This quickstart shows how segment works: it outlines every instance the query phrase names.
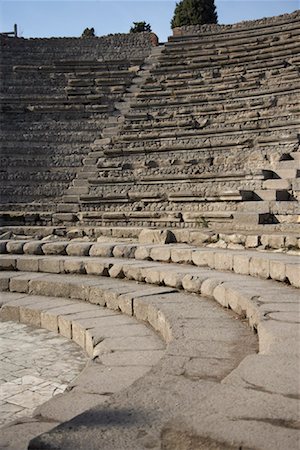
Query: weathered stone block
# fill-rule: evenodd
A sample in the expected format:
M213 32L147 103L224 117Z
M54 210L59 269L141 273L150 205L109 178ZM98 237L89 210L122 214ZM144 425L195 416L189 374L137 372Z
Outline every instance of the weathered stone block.
M17 264L16 258L12 256L13 257L6 258L8 257L0 257L0 269L3 270L15 270L16 268L16 262Z
M193 264L199 267L206 267L209 265L208 262L210 258L214 258L214 254L213 252L209 252L205 250L193 250L192 253L192 260Z
M38 268L39 266L39 272L52 273L58 274L60 273L64 273L64 260L62 259L54 259L46 258L42 259L42 257L39 261Z
M6 250L8 253L17 254L23 254L23 248L26 242L27 241L8 241L6 245Z
M135 259L142 260L150 260L151 258L150 259L151 246L139 246L136 248L135 255Z
M172 262L176 263L180 263L189 264L192 262L192 250L188 248L179 248L173 247L171 250L171 258Z
M281 261L271 260L270 261L270 275L271 279L279 281L285 281L286 279L286 263Z
M47 255L65 255L66 253L66 248L69 243L70 242L64 242L60 241L58 242L52 242L44 244L43 243L42 249L44 254Z
M292 286L299 288L300 288L300 264L298 263L294 264L286 264L286 276L290 282Z
M150 256L153 261L157 261L168 262L171 260L171 251L170 247L166 246L162 246L160 247L153 247L150 252Z
M92 245L89 252L90 256L108 257L112 257L113 255L113 253L114 245L110 244L98 243Z
M249 274L250 266L250 256L248 255L237 254L233 255L233 271L238 274L242 274L247 275Z
M245 246L247 248L255 248L259 246L259 237L255 235L249 235L246 237Z
M139 243L142 244L166 244L176 242L176 240L175 236L172 231L168 230L159 230L146 229L142 230L139 236Z
M67 255L72 256L87 256L92 245L91 243L74 242L67 245L66 250Z
M40 241L32 241L25 243L23 248L24 254L30 254L39 255L43 254L42 247L43 243Z
M249 272L251 276L256 276L267 279L270 275L269 270L270 272L270 269L269 260L265 258L257 256L253 256L250 260L249 268Z
M117 258L134 258L135 256L136 246L134 245L116 245L113 250L113 256Z
M17 270L21 271L30 272L38 272L39 270L39 260L36 258L19 258L16 260L16 264Z
M70 257L71 258L66 258L63 263L64 272L67 273L76 273L81 274L85 273L85 263L78 259L74 259Z
M225 252L216 252L214 256L214 265L209 267L215 268L216 270L220 270L231 271L233 267L233 254L230 252L223 251Z
M183 277L182 281L182 285L183 289L189 292L198 293L202 292L201 291L201 286L203 282L206 278L205 276L200 276L188 274Z

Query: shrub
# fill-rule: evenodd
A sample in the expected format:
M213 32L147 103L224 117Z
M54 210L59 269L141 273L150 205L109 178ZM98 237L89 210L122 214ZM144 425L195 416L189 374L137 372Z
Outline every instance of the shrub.
M133 22L133 26L130 29L130 33L147 32L152 32L150 24L146 24L146 22L144 21L142 22Z

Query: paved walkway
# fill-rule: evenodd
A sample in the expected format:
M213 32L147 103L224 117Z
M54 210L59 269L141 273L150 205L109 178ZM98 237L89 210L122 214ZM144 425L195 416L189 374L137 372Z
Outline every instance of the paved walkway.
M23 324L11 322L0 322L0 426L18 418L31 415L36 407L48 400L53 396L64 391L67 386L82 370L87 362L87 358L82 350L75 344L67 339L47 330L34 328Z

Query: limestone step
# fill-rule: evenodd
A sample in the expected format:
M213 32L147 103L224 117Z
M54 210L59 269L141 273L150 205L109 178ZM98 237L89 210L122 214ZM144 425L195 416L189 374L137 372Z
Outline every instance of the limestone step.
M202 248L180 244L158 245L125 244L59 241L55 242L10 240L1 242L0 250L2 254L0 261L1 270L19 270L61 273L83 273L121 278L126 277L128 263L132 268L140 267L139 259L146 261L144 266L147 274L148 267L162 272L175 269L174 264L165 266L161 263L171 263L192 264L199 267L208 267L212 269L230 271L241 274L284 282L288 279L290 284L295 287L300 287L300 276L299 257L290 255L266 252L260 252L241 250L242 245L232 245L233 249L220 249L217 245L225 245L224 241ZM275 235L271 236L263 235L260 240L263 247L284 248L285 237ZM178 273L189 273L194 276L198 270L188 266L181 266L177 268ZM142 273L138 272L135 279L139 281L146 281ZM180 278L176 277L176 287L183 287ZM288 246L293 240L285 238ZM256 245L258 241L256 236L254 240ZM247 241L251 246L251 237ZM296 238L294 244L298 246ZM116 266L120 269L117 273ZM238 234L235 240L239 240ZM111 269L115 265L115 269Z
M299 159L287 160L277 162L275 166L275 170L277 171L278 169L281 170L290 170L290 169L294 170L296 169L300 171L300 157Z
M254 195L262 200L269 201L287 201L290 199L290 195L288 191L287 190L269 189L263 189L259 190L255 190L253 193ZM267 181L271 181L273 180L269 180Z
M263 189L276 190L290 190L292 186L292 184L290 180L284 179L268 179L264 181L263 181L262 185Z
M276 173L280 178L285 179L290 179L299 178L300 176L300 169L298 168L282 168L284 169L279 168L274 170L276 171Z

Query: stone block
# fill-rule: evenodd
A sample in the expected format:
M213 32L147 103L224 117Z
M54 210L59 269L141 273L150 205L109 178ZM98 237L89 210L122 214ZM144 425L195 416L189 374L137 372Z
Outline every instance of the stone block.
M171 259L171 248L167 246L162 246L160 247L153 247L150 252L150 256L153 261L169 262Z
M246 236L241 234L228 234L230 235L225 235L225 242L235 244L240 244L244 245L246 240Z
M66 242L58 241L59 242L54 242L44 243L42 247L43 253L46 255L65 255L66 253L66 248L69 243L70 242Z
M0 240L0 254L3 254L7 253L6 246L8 241L4 240Z
M300 263L291 264L287 263L286 266L286 276L293 287L300 288Z
M214 289L212 295L216 301L224 307L228 308L228 303L226 295L226 286L223 284L218 284Z
M192 249L188 248L179 248L173 247L171 250L171 258L172 262L177 263L190 264L192 261Z
M152 268L142 268L141 270L141 274L143 278L144 278L146 283L152 284L156 284L158 285L162 284L161 277L161 271L160 269L155 267L150 267Z
M257 256L250 257L249 272L251 276L256 276L262 278L268 279L270 275L270 267L269 260L266 258L261 257Z
M115 245L114 249L113 250L113 256L117 258L134 258L135 256L136 246L134 245Z
M213 233L209 232L191 231L189 235L189 240L187 241L191 244L200 246L204 244L211 243L212 241L212 234Z
M222 283L223 282L219 279L213 278L209 278L205 280L204 280L201 286L201 295L205 296L210 298L213 297L213 293L215 289L218 285Z
M248 255L238 254L234 254L233 257L233 271L238 274L242 274L247 275L249 274L250 266L250 256Z
M109 270L109 276L112 278L117 278L121 279L125 277L123 270L123 265L121 264L114 264Z
M150 260L150 252L152 247L150 246L139 246L136 248L135 255L135 259L142 260Z
M192 260L193 264L199 267L205 267L210 266L211 268L211 264L214 264L214 253L213 251L203 250L193 250L192 253Z
M224 251L225 252L216 252L214 256L214 262L213 266L209 266L216 269L217 270L231 271L233 268L233 256L232 252L228 252Z
M92 245L91 243L79 242L74 242L67 245L66 250L67 255L72 256L85 256L89 255L89 252Z
M176 242L176 239L174 233L170 230L164 229L166 230L161 230L143 229L139 235L139 243L142 244L166 244Z
M60 279L60 277L46 276L41 274L40 277L31 278L29 282L29 288L28 293L36 295L41 295L58 297L69 298L70 296L70 283Z
M17 254L23 254L23 248L25 244L28 241L15 241L11 240L13 241L8 241L6 245L6 250L8 253Z
M39 270L39 260L36 258L32 258L28 257L30 258L19 258L16 260L16 264L17 270L21 271L30 272L38 272Z
M182 281L182 286L185 291L196 293L200 294L201 290L201 286L203 282L207 277L199 275L186 274L183 278Z
M64 272L67 273L71 273L76 274L74 273L82 274L86 273L85 268L85 264L82 260L69 257L71 258L66 258L63 263Z
M58 319L59 315L63 314L69 311L69 306L74 304L74 300L59 299L61 302L61 306L59 306L52 308L46 308L42 311L41 312L41 327L53 332L58 333L59 333L58 323Z
M25 243L23 248L24 254L30 254L39 255L43 254L42 247L43 243L40 241L32 241Z
M49 258L41 258L40 257L38 266L39 268L39 272L52 273L57 274L64 273L64 260L59 258L55 259Z
M90 256L108 257L112 257L113 255L113 253L114 245L110 244L98 243L96 243L92 245L89 252Z
M283 281L282 282L286 280L286 263L282 261L278 260L279 261L274 260L270 260L270 275L271 279L279 281Z
M298 245L297 238L296 236L286 236L285 239L285 248L290 249L297 249Z
M283 235L262 235L261 237L261 241L262 245L266 248L277 249L284 248L285 243L284 242L285 239Z
M253 235L248 235L246 238L245 243L245 247L248 248L255 248L259 246L260 244L259 240L259 236Z
M0 267L1 271L6 270L15 270L16 268L17 261L15 257L11 256L12 257L8 257L4 256L6 257L0 257Z
M181 289L182 287L182 282L183 276L179 271L175 270L162 270L161 273L160 278L163 283L167 286L172 287L177 289Z
M109 263L98 261L100 260L96 260L90 259L92 260L85 261L84 264L84 268L87 274L92 275L96 275L107 276L109 275L108 271L112 264L107 264Z

